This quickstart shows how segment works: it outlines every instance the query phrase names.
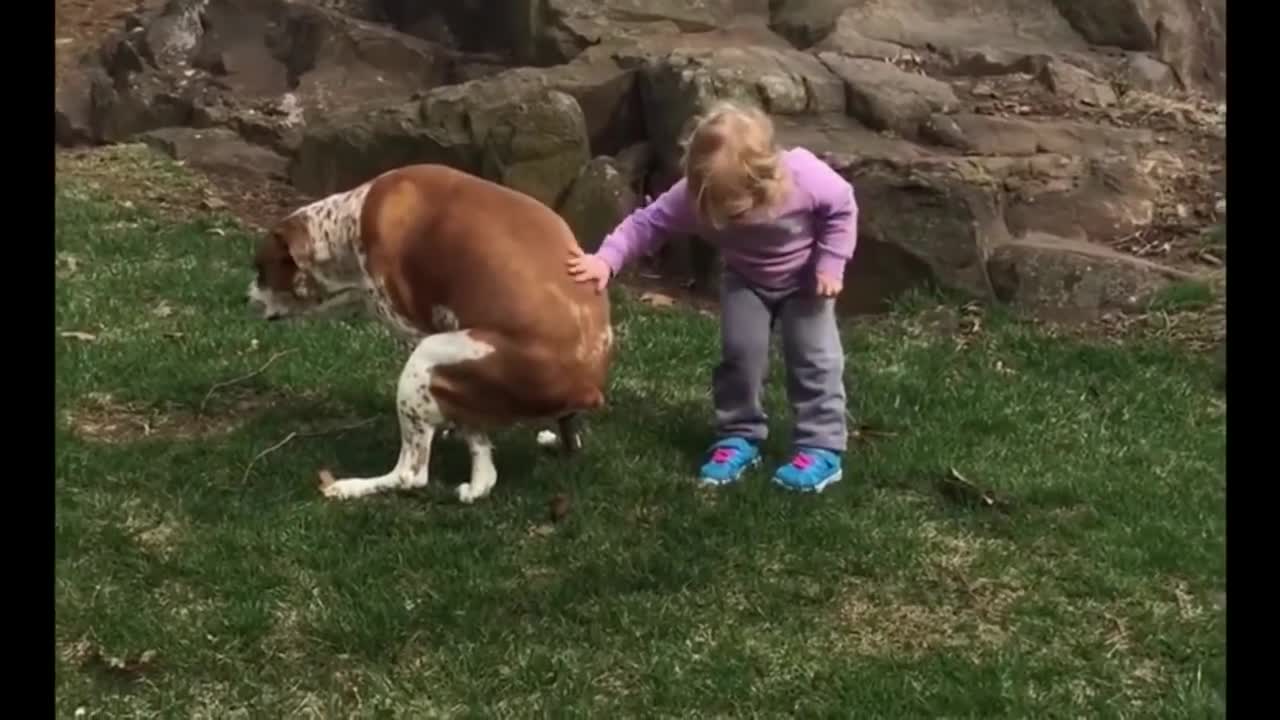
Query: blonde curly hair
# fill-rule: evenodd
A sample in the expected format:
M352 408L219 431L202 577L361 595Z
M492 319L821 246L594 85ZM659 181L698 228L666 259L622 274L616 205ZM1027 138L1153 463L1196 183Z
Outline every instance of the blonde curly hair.
M699 218L718 230L754 211L776 208L787 194L788 181L775 138L773 124L767 114L755 107L720 101L697 120L685 145L683 171Z

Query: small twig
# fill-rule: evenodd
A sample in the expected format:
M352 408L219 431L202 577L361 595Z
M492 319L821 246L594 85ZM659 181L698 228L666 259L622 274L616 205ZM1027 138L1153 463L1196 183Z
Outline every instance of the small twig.
M204 397L199 407L198 413L203 414L208 402L214 393L221 389L250 379L262 373L277 360L286 355L294 352L294 348L274 353L261 367L245 375L215 384L209 390Z
M278 442L257 454L246 467L242 477L242 482L246 482L251 471L255 465L267 455L280 449L295 439L338 434L371 424L376 421L378 417L371 417L352 424L321 430L305 432L293 431Z

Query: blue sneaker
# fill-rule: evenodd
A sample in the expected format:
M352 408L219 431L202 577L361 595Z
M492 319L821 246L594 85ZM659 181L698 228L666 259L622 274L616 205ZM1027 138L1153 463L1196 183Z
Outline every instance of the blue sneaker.
M773 477L775 483L789 490L819 493L831 484L839 481L842 477L841 455L827 450L812 448L799 448L789 463L778 468Z
M706 484L718 486L725 485L738 481L745 470L760 463L759 450L752 442L740 437L730 437L719 440L711 446L709 461L700 469L700 481Z

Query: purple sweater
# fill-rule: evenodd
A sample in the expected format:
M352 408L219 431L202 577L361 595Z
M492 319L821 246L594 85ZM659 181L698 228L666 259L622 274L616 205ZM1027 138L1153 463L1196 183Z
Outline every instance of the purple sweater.
M596 254L617 274L630 260L652 253L671 236L697 234L718 247L727 265L753 284L773 290L809 285L817 271L835 280L842 280L845 264L853 257L857 236L857 207L852 186L813 153L800 147L783 152L783 161L791 179L791 190L774 218L765 222L742 221L718 231L699 222L683 178L649 205L630 214L603 242Z

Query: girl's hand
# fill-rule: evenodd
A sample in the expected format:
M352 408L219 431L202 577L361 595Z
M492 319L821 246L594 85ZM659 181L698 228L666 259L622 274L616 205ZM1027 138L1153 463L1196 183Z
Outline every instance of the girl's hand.
M594 255L586 254L579 248L574 248L571 252L571 256L567 262L568 270L575 281L582 282L590 282L594 284L596 292L602 292L608 283L612 273L611 268L601 259Z
M842 281L831 278L822 273L817 273L817 285L816 289L818 297L836 297L842 290Z

